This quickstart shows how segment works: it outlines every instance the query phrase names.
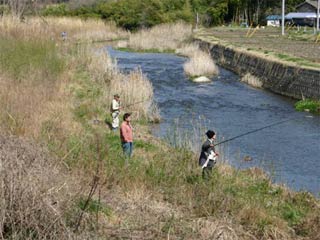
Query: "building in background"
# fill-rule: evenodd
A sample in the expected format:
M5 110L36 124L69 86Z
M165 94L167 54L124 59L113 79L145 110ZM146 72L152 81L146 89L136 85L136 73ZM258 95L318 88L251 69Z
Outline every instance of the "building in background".
M298 26L305 26L314 27L316 26L317 14L317 0L308 0L296 6L296 12L292 12L287 14L285 17L285 21Z
M281 16L279 15L270 15L266 17L267 22L267 26L279 27L281 22Z
M294 13L290 13L285 16L285 21L293 24L299 26L307 26L312 27L316 26L316 21L317 17L316 13L311 12L299 13L301 12L296 12Z
M317 0L308 0L296 6L296 11L300 13L317 13Z

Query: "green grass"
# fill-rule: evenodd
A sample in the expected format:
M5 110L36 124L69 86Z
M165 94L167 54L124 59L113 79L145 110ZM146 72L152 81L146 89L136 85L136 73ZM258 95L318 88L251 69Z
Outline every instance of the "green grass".
M9 38L2 38L0 41L0 69L4 72L15 79L20 80L28 77L34 74L38 75L38 79L34 79L40 81L55 80L58 75L63 71L64 67L64 61L59 55L59 51L57 51L55 43L50 41L21 40L17 39Z
M148 142L140 140L136 140L134 144L135 149L136 148L140 148L148 152L151 151L153 151L157 149L158 148L154 145Z
M304 66L311 67L320 68L320 65L316 63L311 62L305 59L288 55L286 54L276 53L275 56L280 59L286 61L291 62Z
M295 105L296 110L301 111L310 111L311 113L320 114L320 102L319 100L315 100L307 99L306 100L302 100L298 101Z

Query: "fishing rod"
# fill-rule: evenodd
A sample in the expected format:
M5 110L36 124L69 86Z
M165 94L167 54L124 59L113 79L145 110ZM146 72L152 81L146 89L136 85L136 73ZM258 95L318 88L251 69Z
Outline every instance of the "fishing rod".
M286 122L292 121L297 119L301 118L300 116L299 118L287 119L282 121L276 122L272 124L256 129L239 135L223 141L213 145L215 146L220 145L220 144L235 140L235 139L251 134L262 130L268 128L285 123Z
M152 98L150 96L150 98L136 102L132 103L133 104L128 104L124 106L123 107L123 108L127 108L127 107L135 105L141 103L148 101Z

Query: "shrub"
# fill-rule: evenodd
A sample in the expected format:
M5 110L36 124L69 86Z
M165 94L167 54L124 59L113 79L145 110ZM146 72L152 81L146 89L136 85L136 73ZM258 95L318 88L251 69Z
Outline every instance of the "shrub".
M69 14L71 12L67 9L67 5L65 4L57 4L55 5L50 5L45 8L42 13L45 16L65 16Z

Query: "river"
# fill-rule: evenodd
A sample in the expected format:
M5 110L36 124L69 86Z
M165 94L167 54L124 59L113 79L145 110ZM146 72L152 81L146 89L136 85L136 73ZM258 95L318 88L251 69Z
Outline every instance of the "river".
M134 53L115 50L109 46L107 50L112 57L117 59L118 67L124 71L129 71L139 67L153 83L155 100L160 108L163 121L155 127L153 133L157 136L166 137L174 124L190 130L195 128L195 121L199 120L203 125L216 131L220 140L228 139L261 127L288 119L295 119L245 136L234 140L223 146L224 158L228 159L229 163L238 168L244 168L256 166L261 167L271 174L274 181L285 185L296 190L308 190L318 197L320 192L320 116L311 115L305 112L295 112L293 100L261 89L256 89L240 82L239 76L221 67L219 76L214 77L212 83L199 84L191 82L184 74L183 67L186 58L170 54L142 53ZM250 161L243 161L247 156L249 156Z

